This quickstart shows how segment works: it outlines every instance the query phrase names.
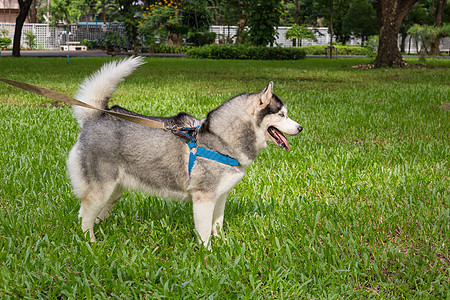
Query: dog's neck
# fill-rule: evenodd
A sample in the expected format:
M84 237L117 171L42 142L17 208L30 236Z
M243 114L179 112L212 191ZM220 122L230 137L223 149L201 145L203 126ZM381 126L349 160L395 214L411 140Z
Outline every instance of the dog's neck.
M266 146L265 141L262 146L257 136L254 123L247 113L248 109L245 102L239 100L239 95L210 112L200 128L197 139L199 145L212 150L231 157L239 161L240 165L247 166L251 164L256 158L260 150Z

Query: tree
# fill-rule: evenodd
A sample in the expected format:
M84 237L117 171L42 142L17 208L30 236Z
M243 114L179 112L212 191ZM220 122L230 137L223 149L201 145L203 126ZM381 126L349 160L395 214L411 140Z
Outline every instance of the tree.
M269 44L273 47L274 41L275 43L277 33L276 28L280 25L281 9L281 4L279 0L255 0L249 8L249 18L247 24L249 28L248 37L250 42L255 45L261 45L265 46Z
M421 59L424 59L426 53L429 53L428 48L430 45L436 32L435 28L431 26L416 24L414 24L407 32L411 37L417 41L421 41Z
M434 52L430 49L436 44L440 45L437 41L444 37L450 36L450 24L445 24L439 27L437 26L430 26L424 25L414 24L407 32L410 36L416 40L420 40L422 44L421 55L421 59L425 60L424 59L426 52L432 55L436 55L440 52L438 47L437 52Z
M34 0L43 2L38 9L39 21L43 22L49 20L50 24L55 25L61 22L74 23L83 19L83 17L85 21L87 17L98 17L98 21L103 21L105 25L107 18L112 21L116 19L120 8L119 5L118 0ZM42 16L48 16L48 19Z
M407 37L407 32L412 25L416 24L430 24L433 22L430 12L429 14L430 8L427 3L423 3L429 1L427 0L423 1L419 0L412 8L409 12L404 19L400 28L401 40L400 48L400 52L406 52L406 48L405 41ZM409 42L408 49L409 51L411 44L411 40Z
M82 0L51 0L48 7L45 7L48 9L50 22L53 26L61 22L66 22L70 24L79 21L80 18L85 12L86 1Z
M208 0L185 0L183 4L182 17L181 21L183 25L187 26L191 32L205 31L209 30L209 28L213 21L213 17L211 11L207 8L208 4Z
M231 38L235 38L237 43L242 42L242 37L249 18L249 13L248 8L252 5L252 1L248 0L220 0L217 6L222 21L224 25L233 26L237 25L237 31L234 37L229 36L224 38L227 42L231 42Z
M377 30L376 15L374 7L368 2L364 0L356 0L351 3L348 11L345 15L343 19L342 25L342 29L343 33L347 36L353 36L361 38L363 42L370 36L376 34Z
M419 0L377 0L377 20L379 39L378 53L374 63L376 68L386 65L390 67L402 66L405 64L397 45L399 31L403 20L411 8Z
M304 25L299 25L295 24L294 26L287 30L286 35L285 34L286 39L293 39L294 41L294 47L295 45L295 39L299 40L299 44L300 48L302 45L301 43L302 39L308 40L317 41L317 39L313 32Z
M29 22L32 23L38 23L37 12L38 14L37 4L38 6L37 0L33 0L32 4L30 8L29 17Z
M13 50L12 55L15 57L20 57L20 48L23 25L26 19L30 9L33 0L18 0L19 6L19 13L16 19L15 34L14 32Z
M120 9L117 16L117 21L122 22L126 30L127 36L128 41L132 47L133 51L137 51L139 42L138 39L138 32L139 22L141 22L143 12L143 8L138 1L132 0L117 0L118 5Z
M369 36L377 32L376 15L374 7L374 0L302 0L300 4L302 15L305 8L304 4L308 4L307 10L311 11L308 17L308 24L315 25L317 24L314 20L320 20L323 22L323 26L327 26L329 28L329 32L333 39L335 38L337 42L344 44L350 39L352 35L365 39Z
M147 38L153 35L157 35L162 39L167 39L168 44L181 44L181 37L182 33L187 33L187 27L180 26L180 14L179 3L169 0L163 0L151 5L146 9L140 21L139 19L139 33L144 34Z
M343 22L344 18L348 11L353 0L314 0L314 13L316 18L323 18L323 25L328 27L328 31L331 37L330 42L330 46L332 46L333 40L336 36L336 41L344 44L350 39L350 35L343 31Z
M445 4L446 0L439 0L438 3L434 16L435 26L437 28L441 27L443 23L443 16ZM438 55L440 52L439 48L441 39L443 36L439 35L436 35L431 44L430 54L433 55Z
M295 0L295 12L294 16L296 25L297 24L304 24L317 25L318 13L316 0L300 0L302 1Z

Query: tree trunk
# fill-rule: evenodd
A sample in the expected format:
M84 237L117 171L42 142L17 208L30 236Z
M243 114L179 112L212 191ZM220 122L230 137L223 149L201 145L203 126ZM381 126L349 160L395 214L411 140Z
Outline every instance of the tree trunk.
M377 0L377 18L379 37L378 53L374 63L376 67L386 66L393 67L399 67L405 64L398 47L398 36L401 24L404 18L412 7L418 0Z
M86 30L88 34L89 32L89 27L88 22L89 24L88 12L86 6L84 6L85 17L86 25Z
M333 0L331 0L330 7L330 57L328 58L332 59L333 57Z
M435 13L434 17L435 23L435 27L437 28L442 26L442 22L444 9L446 0L439 0ZM441 36L437 36L433 41L431 44L430 50L430 54L433 56L441 54L440 53L440 46Z
M401 36L400 52L403 53L407 52L405 50L405 48L407 35L406 33L402 33Z
M13 49L12 56L16 57L20 57L20 48L23 25L26 19L30 9L32 2L32 0L18 0L19 6L20 7L19 14L16 19L15 33L14 34Z
M30 6L29 21L31 23L38 23L37 13L38 15L38 13L36 0L33 0L32 3L31 8Z
M236 33L236 43L241 43L242 41L242 34L244 31L246 24L246 20L242 19L238 21L238 27Z
M295 24L299 24L298 22L300 11L300 7L299 0L296 0L296 9L294 17L295 23Z
M102 10L103 22L104 26L106 26L106 6L105 1L107 0L102 0L101 2L102 6Z

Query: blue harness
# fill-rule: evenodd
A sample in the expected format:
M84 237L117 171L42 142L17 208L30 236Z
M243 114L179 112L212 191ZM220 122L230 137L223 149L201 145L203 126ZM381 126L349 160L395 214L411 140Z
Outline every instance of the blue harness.
M196 135L197 131L200 126L194 127L182 127L172 133L184 139L188 146L191 151L190 152L188 167L189 175L190 175L194 164L198 156L205 158L228 165L233 166L237 166L240 164L237 160L230 157L208 149L202 147L198 147L196 141ZM196 148L196 153L193 153L191 149Z

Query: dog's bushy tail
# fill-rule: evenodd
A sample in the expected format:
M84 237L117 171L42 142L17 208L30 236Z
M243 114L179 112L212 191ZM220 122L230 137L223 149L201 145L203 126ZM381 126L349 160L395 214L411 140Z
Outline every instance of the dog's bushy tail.
M132 57L119 61L114 61L103 65L101 69L89 77L84 80L79 89L78 93L75 98L81 101L101 109L108 109L108 101L119 84L139 66L145 63L141 57ZM81 127L82 125L89 121L94 120L100 116L102 112L93 109L85 108L78 106L74 106L73 109L77 120Z

